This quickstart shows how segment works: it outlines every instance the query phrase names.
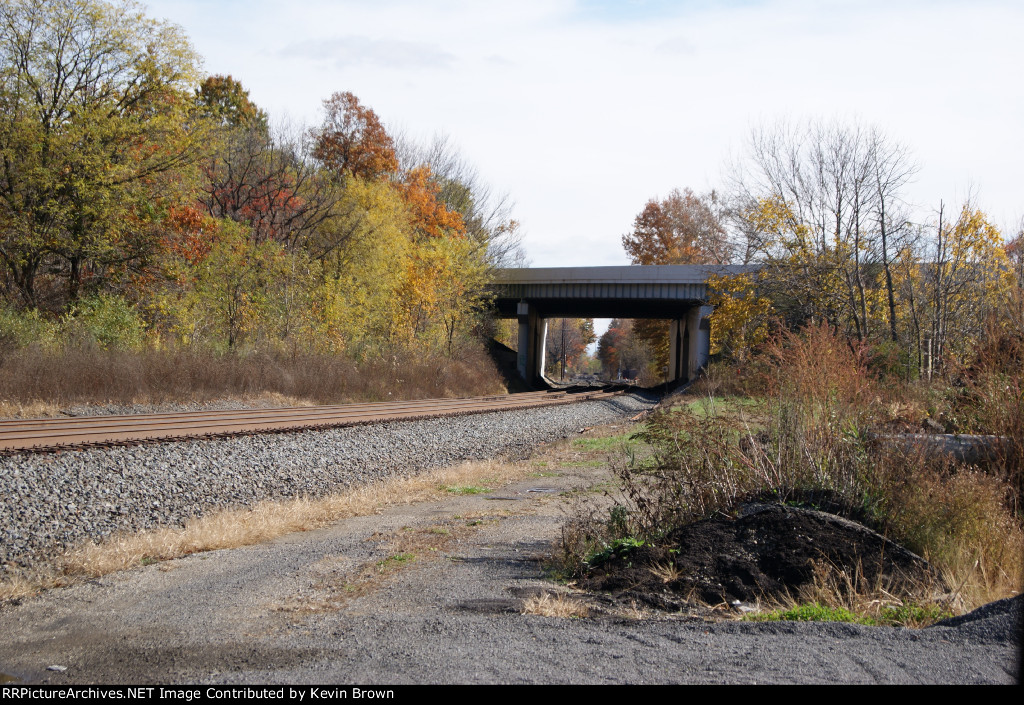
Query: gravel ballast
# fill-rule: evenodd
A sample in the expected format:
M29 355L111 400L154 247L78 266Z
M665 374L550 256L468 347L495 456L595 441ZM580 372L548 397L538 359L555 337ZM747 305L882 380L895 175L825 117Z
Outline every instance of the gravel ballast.
M353 486L389 477L404 476L462 461L502 456L519 458L540 443L572 435L585 427L628 417L655 405L655 398L632 393L607 400L531 409L323 430L153 444L106 449L89 449L37 455L27 454L0 458L0 574L84 541L99 539L119 531L178 525L211 509L248 506L263 500L324 496Z

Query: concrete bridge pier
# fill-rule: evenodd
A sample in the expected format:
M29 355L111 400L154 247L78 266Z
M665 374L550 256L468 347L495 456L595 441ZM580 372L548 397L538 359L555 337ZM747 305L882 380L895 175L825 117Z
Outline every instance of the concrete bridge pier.
M687 381L693 379L699 369L705 365L710 354L710 322L708 318L714 309L709 305L692 306L686 313L685 318L670 321L669 338L670 345L668 379L672 380Z
M517 304L517 317L519 326L518 335L518 344L517 365L519 373L522 379L531 384L543 383L543 374L545 365L546 349L547 320L540 315L536 307L522 301Z

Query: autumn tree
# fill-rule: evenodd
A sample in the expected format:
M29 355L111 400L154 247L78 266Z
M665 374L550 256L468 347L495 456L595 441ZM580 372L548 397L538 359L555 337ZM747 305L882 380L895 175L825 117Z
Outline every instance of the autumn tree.
M874 127L820 122L797 124L782 122L754 130L750 142L747 169L736 178L741 205L734 210L748 239L747 251L772 271L772 279L793 304L785 310L793 323L817 319L827 321L865 341L879 321L889 318L889 337L895 337L895 293L891 264L907 244L901 237L910 231L900 192L916 171L906 148ZM883 272L885 303L877 301L877 271ZM873 311L881 303L889 309L888 316L877 316Z
M709 301L712 306L710 351L711 355L724 354L741 361L745 359L752 349L764 342L768 337L770 321L774 313L771 300L760 292L760 282L756 273L744 273L736 275L715 275L708 278Z
M988 315L1004 306L1015 282L1011 265L1004 248L1000 231L969 200L961 206L957 219L951 223L945 220L944 207L940 203L938 223L919 270L922 278L918 300L924 306L919 318L925 321L924 330L919 333L918 350L927 351L929 368L940 368L951 354L962 358L981 336Z
M598 342L597 356L601 363L603 372L607 378L616 379L629 372L642 373L650 367L652 359L652 352L646 342L632 333L635 321L628 319L612 319L608 329L600 338Z
M397 186L409 206L411 222L419 237L442 237L451 235L462 236L465 231L464 221L458 211L450 208L439 198L441 189L428 166L420 165L405 173L402 180Z
M122 269L151 249L146 223L154 218L151 207L162 176L194 160L202 136L201 123L193 119L194 103L189 97L197 75L198 60L184 36L173 26L146 18L139 4L126 0L111 3L94 0L10 0L0 5L0 210L0 261L6 271L3 281L29 306L40 305L39 276L51 275L63 282L65 297L74 300L88 277L103 279L110 268Z
M448 136L437 135L428 143L421 145L400 134L394 140L402 173L411 173L422 166L430 169L432 182L437 185L436 199L448 209L461 217L465 234L476 246L486 252L486 259L492 268L525 266L525 254L522 244L523 234L519 223L511 217L512 203L508 194L496 193L485 183L476 169L457 150Z
M316 165L303 142L279 128L267 128L257 120L253 124L222 127L202 164L203 176L200 199L207 212L215 218L228 218L248 226L251 237L257 241L274 240L292 250L312 244L323 253L325 233L332 232L330 221L338 216L337 208L340 197L338 187Z
M724 264L729 262L731 251L726 232L717 213L718 199L714 192L699 196L687 187L682 191L675 189L663 200L650 199L634 222L634 230L622 237L622 243L633 264L649 265L658 264Z
M556 318L547 320L546 361L549 372L562 379L568 374L575 374L583 365L583 359L586 354L587 347L597 339L593 329L593 319L577 319Z
M1024 288L1024 218L1018 227L1016 235L1006 246L1005 251L1009 260L1019 288Z
M936 220L913 222L901 192L917 170L906 148L874 127L813 122L801 125L783 123L753 131L748 168L737 181L739 206L733 210L747 239L747 249L762 266L759 290L768 292L774 307L790 326L823 321L899 363L906 373L939 371L952 359L961 357L979 340L986 317L1004 308L1013 285L1012 266L998 229L968 199L954 220L940 204Z
M376 346L401 344L408 340L406 324L407 306L403 291L407 284L408 265L415 249L410 231L408 211L403 198L389 182L351 179L338 206L341 215L329 223L330 233L317 235L324 238L322 248L315 251L322 266L323 282L314 302L317 337L324 348L333 352L346 352L358 358Z
M633 264L644 265L688 264L724 264L729 261L732 249L720 216L720 203L715 192L699 196L687 188L681 191L675 188L664 200L650 199L634 221L633 231L622 236L622 243ZM653 353L653 366L660 368L667 366L669 353L668 322L661 320L639 320L632 328L632 333L647 343Z
M893 271L895 261L900 257L900 253L913 247L913 232L905 203L901 197L900 190L916 173L917 167L910 157L908 147L887 139L876 129L872 129L869 136L868 158L873 195L872 212L877 238L876 248L881 261L888 316L890 339L894 344L899 341L897 302Z
M282 303L275 286L284 278L288 270L288 257L279 244L272 242L255 243L245 231L244 227L231 221L222 221L212 239L212 245L207 255L194 266L185 266L173 273L179 280L179 287L158 299L157 306L172 317L171 326L180 342L187 345L204 342L233 349L267 325L271 318L271 310Z
M247 91L242 84L231 76L210 75L194 93L201 113L225 126L266 129L268 125L267 113L252 102Z
M324 104L324 123L312 132L315 144L314 155L326 168L339 175L350 175L370 179L377 179L396 172L398 168L394 142L373 110L363 106L352 92L334 93Z

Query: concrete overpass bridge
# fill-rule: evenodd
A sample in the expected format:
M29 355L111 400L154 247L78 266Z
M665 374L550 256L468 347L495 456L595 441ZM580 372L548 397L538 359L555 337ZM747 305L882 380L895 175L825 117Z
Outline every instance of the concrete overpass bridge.
M546 339L546 319L558 317L657 319L670 319L670 338L669 379L684 381L692 378L698 369L706 363L710 347L710 323L707 318L713 310L708 303L707 278L713 275L733 275L749 271L753 267L736 265L651 265L566 268L531 268L499 270L492 287L499 316L519 319L518 364L519 373L529 384L542 381Z

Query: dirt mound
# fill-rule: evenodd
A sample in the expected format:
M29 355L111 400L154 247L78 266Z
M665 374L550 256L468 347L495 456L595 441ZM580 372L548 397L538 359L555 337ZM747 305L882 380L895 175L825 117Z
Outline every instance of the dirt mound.
M617 553L600 564L581 582L584 588L616 593L658 607L673 608L691 598L711 603L794 597L815 578L815 565L829 565L863 581L862 585L882 587L895 594L919 585L939 582L937 574L925 560L860 524L825 512L774 504L748 505L740 518L711 518L675 530L656 546L646 545Z

